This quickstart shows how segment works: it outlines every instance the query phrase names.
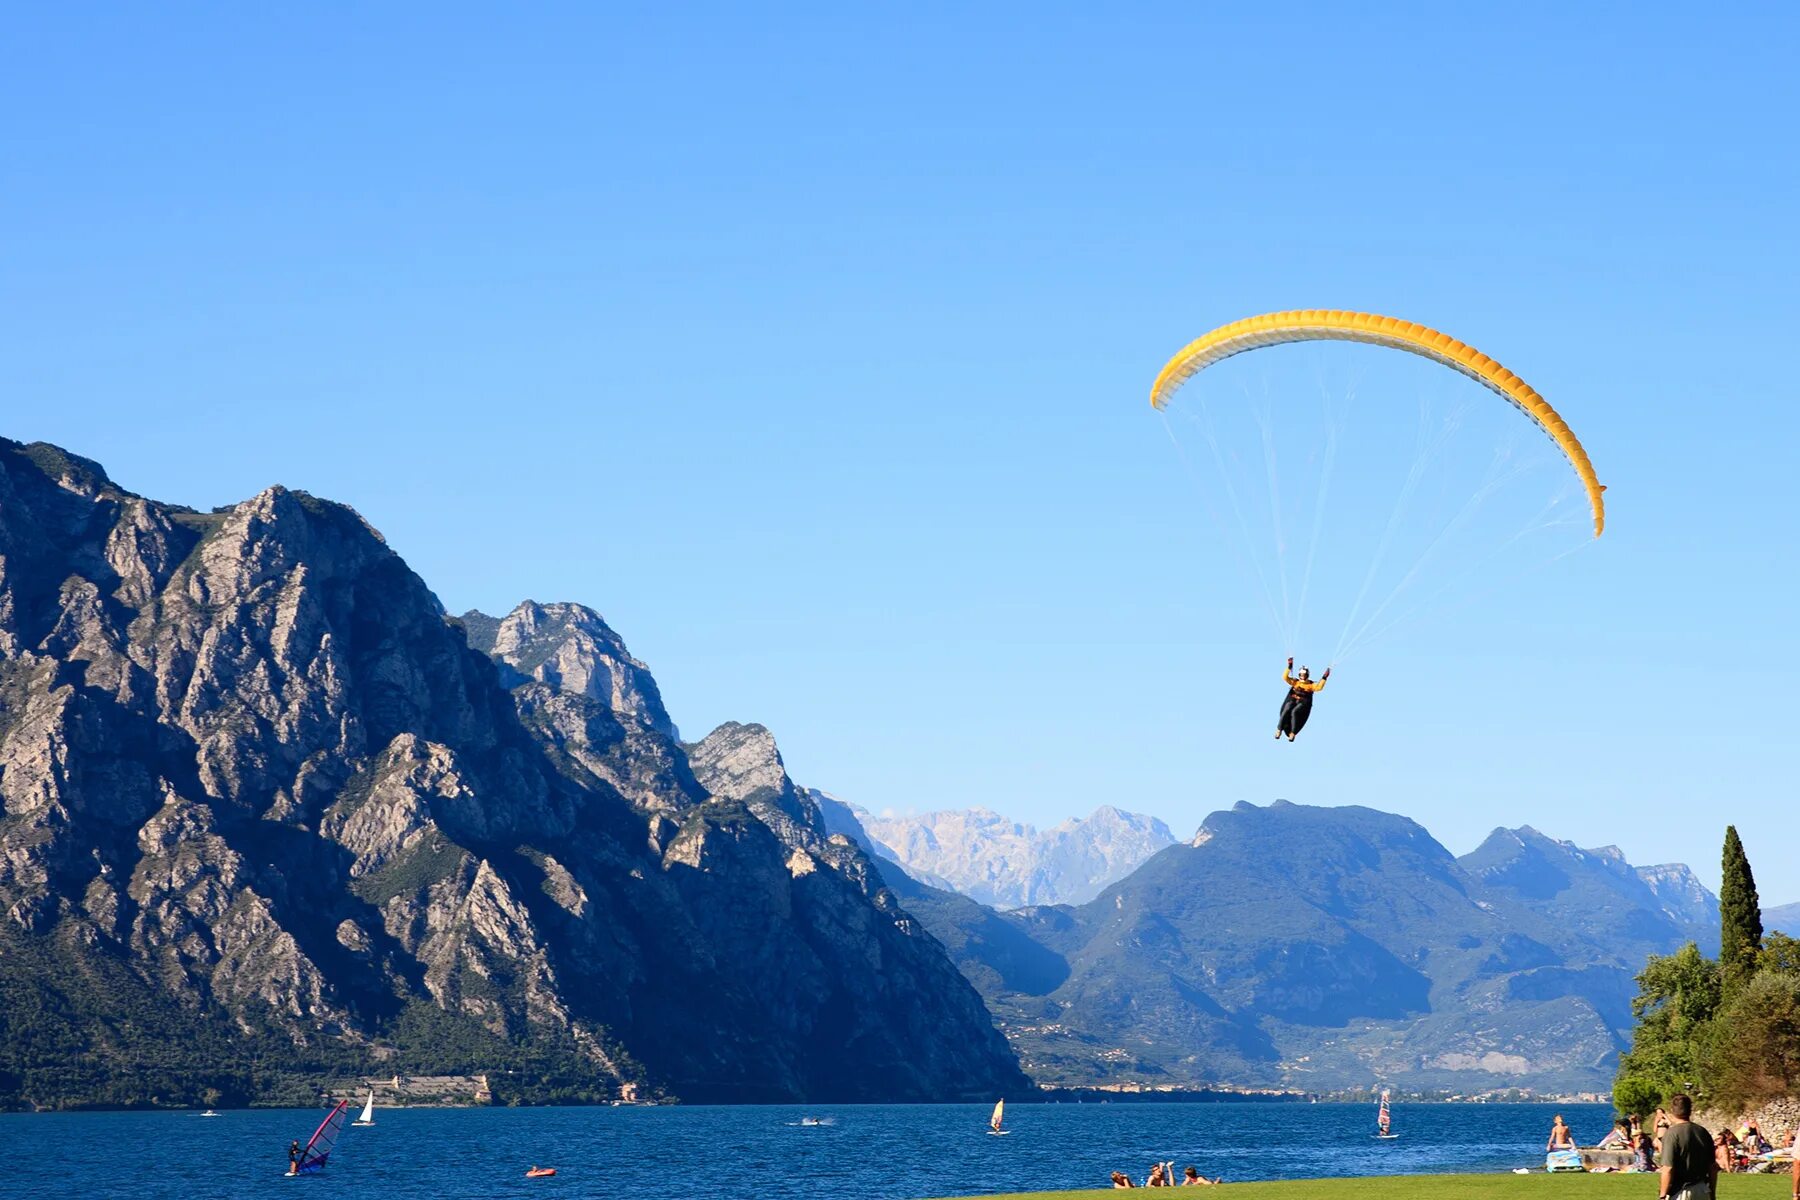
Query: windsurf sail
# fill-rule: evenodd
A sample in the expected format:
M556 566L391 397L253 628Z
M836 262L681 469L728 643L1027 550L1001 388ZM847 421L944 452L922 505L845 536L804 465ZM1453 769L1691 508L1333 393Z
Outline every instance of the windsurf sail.
M997 1134L1002 1129L1004 1113L1004 1098L997 1102L992 1114L990 1122L990 1129Z
M1378 1104L1378 1132L1382 1135L1388 1135L1391 1130L1390 1099L1389 1091L1384 1089L1380 1096Z
M298 1173L314 1172L323 1168L332 1152L344 1126L350 1101L344 1100L338 1102L327 1115L305 1146L298 1162Z
M373 1098L373 1090L370 1089L366 1102L356 1122L359 1125L372 1125L374 1121Z

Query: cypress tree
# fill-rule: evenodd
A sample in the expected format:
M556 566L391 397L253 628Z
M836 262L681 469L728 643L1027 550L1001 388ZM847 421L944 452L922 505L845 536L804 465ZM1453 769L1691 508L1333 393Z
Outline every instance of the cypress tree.
M1735 826L1728 826L1725 833L1722 860L1722 876L1720 892L1721 938L1720 956L1721 988L1723 995L1729 996L1755 973L1763 933L1758 895L1752 871Z

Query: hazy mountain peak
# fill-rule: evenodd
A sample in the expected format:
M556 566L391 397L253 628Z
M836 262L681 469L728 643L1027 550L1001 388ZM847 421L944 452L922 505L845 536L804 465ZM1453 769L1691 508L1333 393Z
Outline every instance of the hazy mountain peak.
M1718 898L1701 881L1695 872L1685 864L1673 863L1636 867L1634 871L1660 903L1663 912L1689 930L1690 937L1704 944L1710 944L1716 935L1720 919Z
M1763 909L1762 915L1765 928L1794 936L1800 937L1800 903L1791 903Z
M883 857L890 857L916 876L1001 908L1083 902L1176 839L1161 820L1103 805L1085 818L1070 818L1043 832L984 807L902 815L853 810L862 828Z

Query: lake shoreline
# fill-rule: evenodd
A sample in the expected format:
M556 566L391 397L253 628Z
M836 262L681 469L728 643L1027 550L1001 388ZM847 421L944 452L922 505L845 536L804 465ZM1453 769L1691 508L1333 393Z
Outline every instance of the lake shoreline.
M1656 1195L1657 1177L1654 1173L1626 1173L1553 1175L1540 1171L1522 1175L1511 1173L1393 1175L1389 1176L1324 1176L1316 1178L1221 1184L1232 1195L1258 1200L1536 1200L1553 1195L1559 1200L1626 1200L1630 1197L1651 1200ZM1774 1200L1787 1194L1788 1178L1785 1172L1772 1175L1735 1175L1720 1189L1732 1197ZM1117 1189L1107 1187L1088 1189L980 1194L936 1200L1091 1200L1116 1194Z
M376 1093L377 1106L385 1110L436 1110L665 1108L766 1110L809 1107L843 1109L987 1104L985 1100L901 1100L846 1103L832 1101L686 1102L673 1098L651 1101L561 1101L546 1103L523 1101L459 1101L398 1103L384 1099L379 1089ZM1305 1106L1355 1107L1374 1103L1366 1100L1234 1095L1165 1095L1135 1094L1077 1098L1005 1097L1010 1108L1065 1105L1146 1105L1271 1104ZM193 1104L128 1103L124 1104L73 1104L56 1107L0 1107L0 1115L39 1115L59 1113L178 1113L204 1111L208 1106ZM1497 1104L1568 1105L1596 1103L1561 1097L1518 1101L1464 1099L1394 1100L1410 1107L1432 1106L1480 1108ZM303 1110L314 1106L273 1099L209 1106L222 1112ZM348 1091L330 1093L337 1099L364 1095L366 1084Z

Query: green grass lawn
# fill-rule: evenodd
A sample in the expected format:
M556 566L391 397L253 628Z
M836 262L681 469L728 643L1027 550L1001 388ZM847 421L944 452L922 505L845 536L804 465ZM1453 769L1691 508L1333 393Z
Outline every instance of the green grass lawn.
M1655 1174L1548 1174L1540 1171L1531 1175L1492 1174L1400 1176L1225 1184L1222 1200L1238 1197L1252 1200L1506 1200L1655 1200L1658 1184ZM1790 1177L1783 1175L1741 1175L1721 1177L1718 1200L1784 1200L1792 1194ZM978 1200L1083 1200L1116 1195L1115 1189L1105 1189L988 1196ZM1192 1189L1187 1194L1218 1195L1207 1191Z

